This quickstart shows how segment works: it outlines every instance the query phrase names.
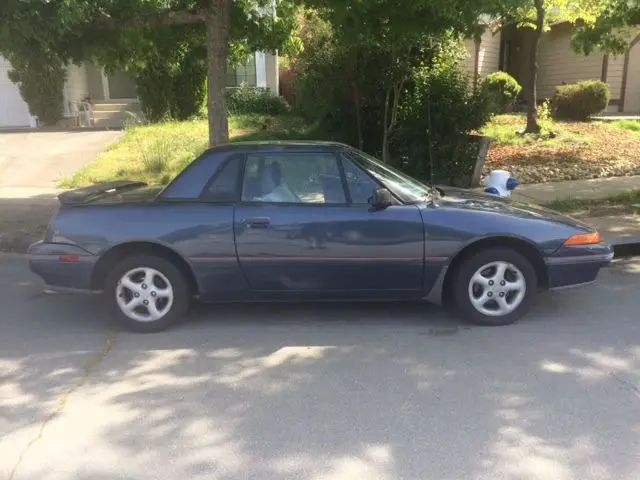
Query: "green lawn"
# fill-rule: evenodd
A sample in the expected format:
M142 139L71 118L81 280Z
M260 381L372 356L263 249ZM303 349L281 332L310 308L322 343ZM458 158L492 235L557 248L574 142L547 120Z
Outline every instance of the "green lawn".
M634 132L640 134L640 120L618 120L616 121L606 122L612 127L623 130Z
M526 127L526 116L522 114L506 114L493 117L481 130L482 134L493 138L496 144L502 146L527 145L535 145L538 147L547 147L551 148L565 145L580 144L587 144L590 140L589 136L584 136L584 134L575 132L567 128L566 122L554 122L547 125L543 125L543 132L542 136L524 135L518 133ZM552 134L544 130L550 129Z
M165 185L199 155L208 146L208 128L207 121L171 122L131 127L127 129L124 135L104 152L93 162L60 183L62 187L74 188L98 182L122 179L142 180L152 185ZM229 118L231 142L250 141L318 138L318 132L316 128L307 124L300 118L293 116L274 117L262 115L242 115Z

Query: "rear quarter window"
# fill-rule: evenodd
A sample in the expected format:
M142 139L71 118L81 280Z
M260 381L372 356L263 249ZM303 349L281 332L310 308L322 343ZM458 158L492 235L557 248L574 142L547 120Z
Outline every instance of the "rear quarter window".
M192 162L165 190L162 194L162 198L171 199L198 200L213 176L217 173L220 168L226 164L228 159L233 156L240 156L242 159L242 155L235 152L225 151L227 152L209 152L205 153Z

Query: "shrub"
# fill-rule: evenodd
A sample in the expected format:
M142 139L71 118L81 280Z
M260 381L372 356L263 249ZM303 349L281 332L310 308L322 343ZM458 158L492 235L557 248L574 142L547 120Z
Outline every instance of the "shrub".
M10 80L18 86L21 96L27 104L31 115L38 117L39 121L42 125L54 125L63 117L63 89L66 76L66 71L62 62L56 54L33 50L27 56L13 55L9 57L12 67L8 74Z
M479 144L471 133L481 128L490 118L491 101L480 88L475 93L468 88L468 80L455 63L442 59L433 68L424 70L417 75L414 90L405 101L401 115L402 124L393 142L393 151L403 159L403 167L408 173L428 181L432 175L437 182L463 185L469 181L475 165Z
M492 111L496 113L508 113L512 110L522 90L521 85L512 76L505 72L499 71L488 75L480 82L480 88L490 101Z
M554 115L556 118L582 121L588 120L590 116L600 113L607 108L610 98L610 92L607 84L598 80L589 80L572 84L564 85L557 87L552 101Z
M230 115L249 114L274 115L280 115L289 112L290 108L286 100L278 95L272 94L268 89L262 88L248 87L245 83L240 87L227 90L226 99L227 109Z

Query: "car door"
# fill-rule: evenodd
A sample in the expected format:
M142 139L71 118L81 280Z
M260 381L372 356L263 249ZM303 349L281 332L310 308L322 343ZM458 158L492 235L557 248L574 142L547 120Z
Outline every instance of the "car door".
M420 212L416 206L397 203L383 210L374 211L367 202L377 184L368 176L369 185L357 183L357 192L369 190L368 197L362 194L352 197L347 186L342 157L333 151L282 150L247 154L241 202L236 207L234 217L236 247L241 267L252 289L259 293L301 296L341 297L415 294L421 289L424 248L424 233ZM349 164L351 171L359 167Z

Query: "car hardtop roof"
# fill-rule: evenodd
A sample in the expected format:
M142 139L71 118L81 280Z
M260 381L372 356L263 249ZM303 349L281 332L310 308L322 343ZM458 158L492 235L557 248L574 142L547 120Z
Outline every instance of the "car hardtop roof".
M275 147L279 150L296 150L323 147L329 149L351 149L352 147L344 143L328 141L275 141L249 141L229 143L208 148L206 152L219 152L228 150L249 149L267 150Z

